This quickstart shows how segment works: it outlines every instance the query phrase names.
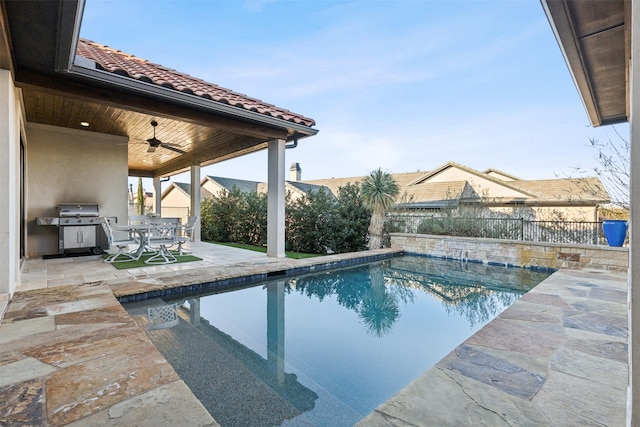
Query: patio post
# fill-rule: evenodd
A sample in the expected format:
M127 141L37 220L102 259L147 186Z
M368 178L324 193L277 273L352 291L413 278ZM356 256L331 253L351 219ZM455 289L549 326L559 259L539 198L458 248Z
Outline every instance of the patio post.
M160 177L153 177L154 200L154 212L159 215L161 216L161 184Z
M201 189L200 185L201 177L201 166L198 164L193 164L190 169L190 184L191 194L190 215L201 217ZM201 234L200 221L198 221L193 231L192 240L195 241L201 241Z
M267 224L267 256L279 258L285 258L285 145L286 141L281 139L269 141L268 146L268 201Z

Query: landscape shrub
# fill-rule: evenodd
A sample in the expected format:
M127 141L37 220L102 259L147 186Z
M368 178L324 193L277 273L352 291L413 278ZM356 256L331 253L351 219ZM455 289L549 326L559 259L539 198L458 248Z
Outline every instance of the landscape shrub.
M293 201L287 193L285 222L286 250L320 254L349 252L366 250L368 241L368 227L372 211L363 204L359 185L350 183L338 189L338 197L325 190L310 191L304 196ZM230 191L224 191L213 197L204 199L201 205L201 231L203 240L242 243L260 246L267 242L267 194L244 193L235 188Z
M335 197L327 191L321 189L316 191L310 191L303 196L289 203L286 210L286 240L292 251L321 254L327 253L333 241L331 230L336 214L337 202Z

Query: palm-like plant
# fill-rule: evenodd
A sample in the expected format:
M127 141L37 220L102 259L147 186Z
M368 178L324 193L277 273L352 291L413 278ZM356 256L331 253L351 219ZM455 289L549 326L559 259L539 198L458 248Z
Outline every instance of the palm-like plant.
M366 206L372 210L372 214L369 229L369 249L377 249L382 247L383 230L386 212L396 200L399 192L399 186L391 175L379 168L370 173L363 181L361 187L361 192L363 200Z

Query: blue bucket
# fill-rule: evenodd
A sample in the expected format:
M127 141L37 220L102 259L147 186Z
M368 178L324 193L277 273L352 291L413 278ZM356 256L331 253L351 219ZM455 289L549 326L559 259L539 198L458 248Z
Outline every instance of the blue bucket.
M603 220L603 230L609 246L614 246L618 247L622 246L626 238L628 224L627 220Z

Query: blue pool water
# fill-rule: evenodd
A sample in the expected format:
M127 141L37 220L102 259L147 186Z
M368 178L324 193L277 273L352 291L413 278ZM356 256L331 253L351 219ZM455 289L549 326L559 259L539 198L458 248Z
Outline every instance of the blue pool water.
M549 273L419 257L406 256L345 269L271 281L246 288L206 295L194 295L150 300L124 305L142 327L148 325L148 307L176 304L180 322L175 326L147 331L150 338L217 421L224 426L303 425L334 426L353 425L421 374L546 277Z

